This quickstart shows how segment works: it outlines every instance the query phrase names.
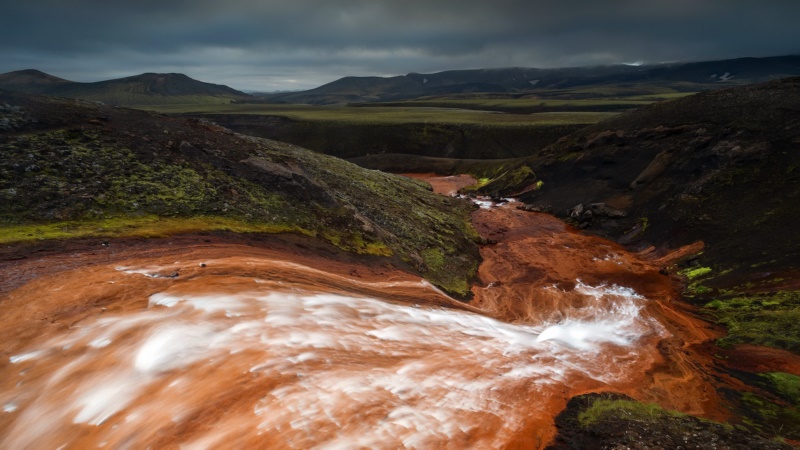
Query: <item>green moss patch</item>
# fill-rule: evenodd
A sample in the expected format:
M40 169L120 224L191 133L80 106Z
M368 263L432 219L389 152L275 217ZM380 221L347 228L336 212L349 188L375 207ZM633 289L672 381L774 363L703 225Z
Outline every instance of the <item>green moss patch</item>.
M699 267L695 268L691 268L680 271L679 274L686 276L689 280L693 280L697 278L702 277L711 273L712 269L709 267Z
M800 407L800 376L779 372L771 372L759 375L770 385L772 391L781 397L792 403L796 407Z
M578 416L578 420L582 427L586 427L597 423L603 420L632 420L650 422L654 422L667 417L686 417L686 415L675 411L667 410L654 403L643 403L632 400L612 399L605 399L601 398L592 402L590 406L581 412Z
M39 224L0 226L0 244L6 244L41 240L89 237L142 237L153 238L185 233L212 231L227 231L239 233L274 233L293 232L314 236L312 231L291 225L280 225L260 223L252 223L224 217L210 217L206 216L182 218L166 218L155 216L145 216L143 217L119 217L80 221L68 221Z
M543 182L537 180L536 175L532 168L526 165L521 165L499 173L492 180L480 186L477 186L475 190L482 194L497 196L501 193L507 193L507 195L515 195L521 192L513 190L526 191L538 190L543 186Z
M714 321L727 327L728 334L717 341L721 345L746 344L764 345L789 350L795 352L800 352L800 291L778 291L766 293L742 296L724 297L713 300L705 305L705 310Z

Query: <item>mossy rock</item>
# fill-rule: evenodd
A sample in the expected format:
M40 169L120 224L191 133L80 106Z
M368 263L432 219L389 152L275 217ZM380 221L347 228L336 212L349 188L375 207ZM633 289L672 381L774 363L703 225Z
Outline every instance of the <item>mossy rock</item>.
M722 448L739 450L762 449L793 449L789 445L774 437L758 435L752 431L664 409L657 405L638 402L622 394L605 393L583 395L572 398L556 419L558 434L548 449L565 449L656 448L695 449Z

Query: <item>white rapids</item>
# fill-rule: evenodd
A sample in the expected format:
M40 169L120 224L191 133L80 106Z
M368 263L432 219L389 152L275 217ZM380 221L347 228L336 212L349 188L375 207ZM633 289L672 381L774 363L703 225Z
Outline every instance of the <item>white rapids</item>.
M627 368L637 360L636 344L642 337L665 333L660 324L639 314L645 300L632 290L614 285L589 286L579 282L574 290L586 298L584 306L567 311L559 323L511 324L469 312L387 302L380 299L287 289L259 284L250 292L176 293L169 290L150 295L147 309L87 321L57 337L9 358L17 378L14 388L0 393L1 414L13 415L7 434L0 438L1 448L39 448L80 447L82 442L102 442L101 447L138 448L157 442L188 448L238 448L257 445L273 448L427 448L500 447L526 423L515 410L531 408L532 399L546 396L569 378L579 377L610 385L627 377ZM200 425L201 432L181 433L189 424ZM171 441L153 440L169 434Z

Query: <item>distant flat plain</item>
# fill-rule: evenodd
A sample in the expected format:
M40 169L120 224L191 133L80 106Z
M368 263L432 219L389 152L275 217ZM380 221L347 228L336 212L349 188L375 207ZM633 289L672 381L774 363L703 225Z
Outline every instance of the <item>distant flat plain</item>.
M298 104L270 104L230 103L232 104L180 105L154 105L138 106L138 108L171 114L236 114L278 116L300 121L309 121L366 124L377 124L436 123L523 127L580 124L592 124L612 116L617 113L589 111L547 112L528 114L518 114L460 108L450 108L419 106L372 106L368 108L351 106L318 106Z
M327 105L291 104L256 102L242 102L222 104L188 104L142 105L133 107L171 114L231 114L276 116L298 121L327 122L342 124L364 124L388 125L426 123L483 125L494 127L526 127L593 124L622 112L659 101L672 99L692 94L687 92L607 89L555 90L535 95L501 94L461 94L421 98L392 102L359 103L344 105Z

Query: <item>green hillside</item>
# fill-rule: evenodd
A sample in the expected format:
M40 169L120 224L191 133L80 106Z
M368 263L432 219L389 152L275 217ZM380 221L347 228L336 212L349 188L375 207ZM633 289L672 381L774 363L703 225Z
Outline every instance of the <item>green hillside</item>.
M410 179L361 168L347 162L284 143L238 135L209 123L102 105L5 92L0 95L0 123L8 124L0 132L0 145L4 156L0 162L0 235L3 243L67 237L94 236L166 235L177 232L223 230L242 232L295 232L329 243L347 251L389 257L401 266L417 272L454 295L466 295L477 266L477 235L468 222L472 204L432 194L427 185Z

